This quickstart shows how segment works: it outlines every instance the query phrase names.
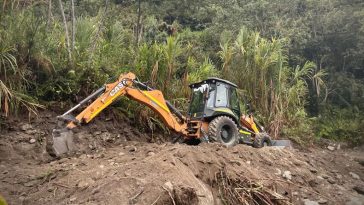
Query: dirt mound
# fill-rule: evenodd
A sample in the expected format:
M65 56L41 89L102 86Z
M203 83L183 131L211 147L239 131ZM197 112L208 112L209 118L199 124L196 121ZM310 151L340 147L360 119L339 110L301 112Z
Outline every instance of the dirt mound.
M305 152L270 147L258 149L243 145L227 148L219 144L202 144L198 146L189 146L184 144L150 143L151 137L138 131L127 123L114 125L113 119L108 121L109 125L93 123L77 131L75 135L79 142L81 151L75 156L53 161L44 150L44 139L54 125L51 121L52 116L46 116L30 124L19 122L20 128L13 128L0 135L0 192L10 204L245 204L346 204L362 204L363 196L358 193L364 185L362 179L364 179L363 150L331 150L315 149ZM140 141L128 141L133 138Z

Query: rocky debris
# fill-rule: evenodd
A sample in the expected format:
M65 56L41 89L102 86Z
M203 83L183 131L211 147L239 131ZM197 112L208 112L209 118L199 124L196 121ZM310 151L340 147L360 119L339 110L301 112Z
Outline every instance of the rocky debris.
M37 131L32 129L28 130L26 130L25 133L31 135L33 135L37 133Z
M105 142L111 143L115 141L115 138L112 137L111 133L107 132L104 132L100 134L101 139Z
M92 134L95 136L99 135L103 132L99 131L96 131Z
M33 128L31 124L25 123L26 124L21 125L20 129L23 131L32 130Z
M360 196L351 196L347 202L346 201L345 205L364 205L364 197Z
M323 198L320 198L317 202L320 204L327 204L328 202L329 201Z
M284 171L282 175L282 177L288 180L291 180L292 179L292 175L290 171Z
M69 201L72 202L76 201L77 199L77 197L71 197Z
M360 180L360 176L355 173L351 172L349 172L349 173L353 179L355 179Z
M353 190L354 190L358 193L364 195L364 185L358 185L354 187L353 186Z
M91 144L89 144L88 147L92 150L96 150L96 146L95 146Z
M94 183L96 182L92 179L90 178L85 178L83 179L82 179L78 182L77 187L83 189L87 188L88 187Z
M327 149L331 151L334 151L335 149L335 147L330 145L326 147L328 148Z
M93 195L100 192L100 187L98 186L92 190L91 194L93 194Z
M98 153L100 154L95 154L92 156L90 157L94 159L104 158L105 156L105 154L103 153Z
M317 180L315 179L312 179L309 181L308 182L311 187L317 187L319 184Z
M331 177L326 180L331 184L335 184L336 182L334 178Z
M364 159L356 159L356 160L360 165L364 166Z
M303 199L304 205L318 205L320 204L316 201L312 201L308 199L304 199L304 201Z
M38 131L34 129L32 125L27 123L25 124L24 124L20 126L20 130L24 132L29 135L33 135L37 133Z
M310 167L310 172L315 173L317 173L317 169L316 169L312 167Z
M37 141L33 138L31 138L29 141L30 144L33 144Z
M146 154L149 156L154 156L155 154L155 153L151 151Z
M32 187L38 184L40 182L37 180L33 180L29 181L25 183L24 182L24 186L28 187Z
M276 175L281 175L282 173L280 169L276 168L277 173L276 171L275 174Z
M323 180L325 179L321 176L317 176L317 179L322 180Z
M341 144L338 144L336 148L338 150L342 149L341 148Z
M130 146L130 148L128 145L128 151L131 152L136 152L137 150L138 149L134 146Z
M335 169L331 170L331 173L338 173L339 171Z

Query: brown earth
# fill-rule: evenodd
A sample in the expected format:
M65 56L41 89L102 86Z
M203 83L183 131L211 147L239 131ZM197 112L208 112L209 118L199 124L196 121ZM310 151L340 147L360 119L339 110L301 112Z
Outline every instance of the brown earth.
M332 150L315 148L305 150L291 149L281 149L273 147L257 149L244 145L227 148L215 143L193 146L163 142L159 137L142 133L132 126L130 122L120 122L109 116L105 116L88 125L76 130L75 136L79 152L73 156L56 160L50 157L45 151L45 140L55 126L55 113L43 113L29 124L22 121L13 121L0 133L0 194L11 204L178 204L237 204L243 202L261 204L267 203L278 204L364 204L364 197L362 192L364 188L364 148ZM150 143L155 140L159 143Z

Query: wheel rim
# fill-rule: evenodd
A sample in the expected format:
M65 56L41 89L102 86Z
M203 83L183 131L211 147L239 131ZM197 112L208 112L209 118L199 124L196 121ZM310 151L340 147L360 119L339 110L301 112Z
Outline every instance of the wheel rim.
M220 135L223 142L227 143L230 142L233 136L232 130L230 126L226 125L224 125L221 129Z

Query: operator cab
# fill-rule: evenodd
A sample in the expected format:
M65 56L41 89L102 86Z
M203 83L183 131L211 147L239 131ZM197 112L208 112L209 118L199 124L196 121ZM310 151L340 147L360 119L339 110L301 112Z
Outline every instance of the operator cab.
M216 116L223 115L227 115L231 117L238 122L240 114L240 110L239 101L236 89L237 85L229 81L217 78L209 78L200 82L189 85L192 91L190 101L191 99L188 115L191 120L204 119L208 121Z

